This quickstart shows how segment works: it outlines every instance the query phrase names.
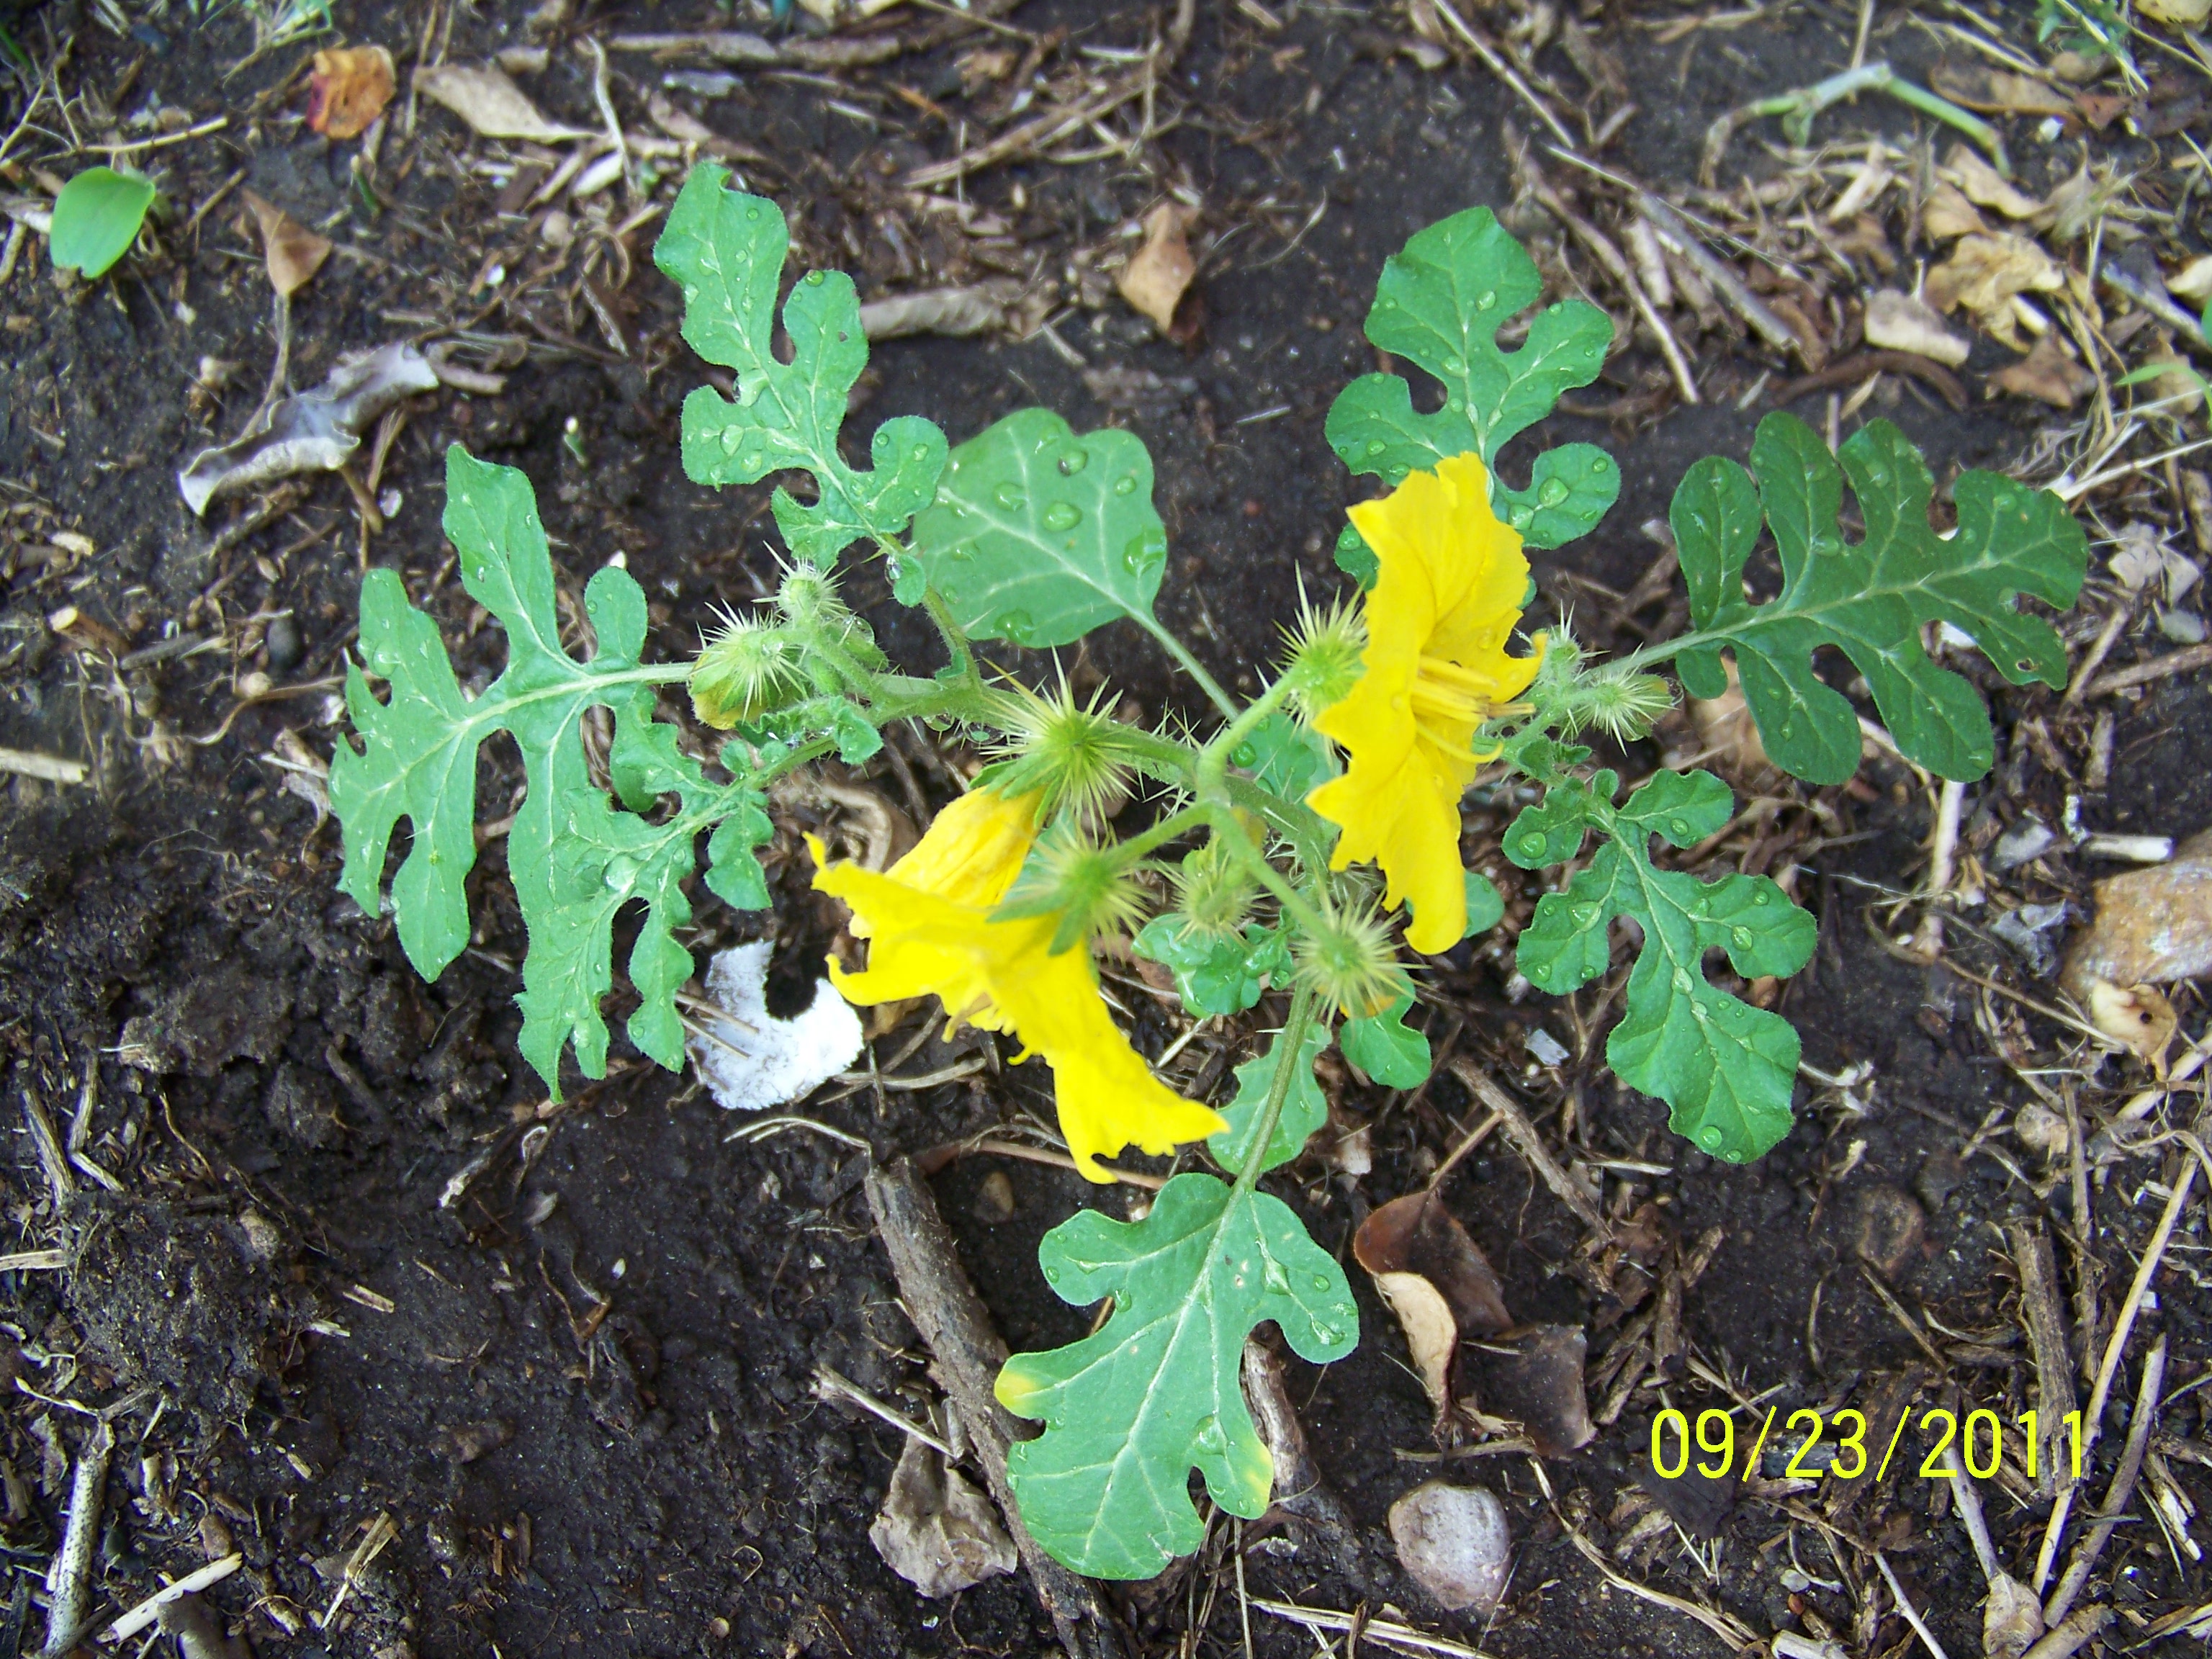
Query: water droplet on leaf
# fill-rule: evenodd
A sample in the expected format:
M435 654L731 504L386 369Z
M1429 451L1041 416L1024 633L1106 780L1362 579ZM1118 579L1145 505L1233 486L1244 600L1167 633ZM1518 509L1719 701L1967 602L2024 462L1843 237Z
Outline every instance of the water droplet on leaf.
M1010 481L1000 483L992 492L993 500L1001 507L1009 511L1018 511L1026 505L1026 496L1017 484Z
M1569 485L1563 480L1557 477L1545 479L1538 492L1538 500L1541 505L1547 507L1557 507L1567 500L1571 492Z
M1041 516L1041 522L1047 530L1059 532L1073 529L1082 520L1081 510L1071 502L1061 501L1048 503Z
M1072 476L1083 471L1089 459L1087 452L1079 447L1063 451L1057 459L1058 469L1063 476Z

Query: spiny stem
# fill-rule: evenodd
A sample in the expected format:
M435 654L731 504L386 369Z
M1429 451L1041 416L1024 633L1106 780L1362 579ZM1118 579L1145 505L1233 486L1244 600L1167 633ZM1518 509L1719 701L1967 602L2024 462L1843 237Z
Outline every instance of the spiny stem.
M1212 802L1201 804L1225 848L1251 876L1271 891L1285 911L1310 936L1319 936L1325 929L1321 914L1269 863L1231 807Z
M924 590L923 605L937 627L946 647L951 664L963 682L980 691L982 684L964 631L958 626L943 597L933 584Z
M1147 613L1135 617L1201 689L1226 720L1234 722L1241 714L1237 705L1184 645L1170 631Z
M1235 750L1283 701L1290 690L1288 676L1277 678L1264 692L1224 726L1199 753L1195 769L1201 790L1224 776L1229 759Z
M1210 815L1205 807L1194 805L1166 817L1146 830L1118 843L1114 851L1126 863L1133 863L1159 846L1208 822Z
M1242 1168L1237 1172L1236 1190L1241 1194L1254 1189L1265 1164L1267 1151L1282 1113L1313 1012L1313 993L1303 984L1295 988L1284 1028L1275 1039L1277 1060L1264 1104L1255 1126L1255 1133Z

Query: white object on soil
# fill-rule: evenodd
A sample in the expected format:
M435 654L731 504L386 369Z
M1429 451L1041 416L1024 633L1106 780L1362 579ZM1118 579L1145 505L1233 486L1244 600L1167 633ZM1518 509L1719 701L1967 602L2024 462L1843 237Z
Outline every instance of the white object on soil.
M1506 1586L1510 1560L1510 1534L1506 1515L1499 1500L1486 1489L1430 1480L1397 1499L1387 1517L1401 1565L1441 1607L1452 1611L1495 1608Z
M850 1067L863 1052L864 1033L857 1016L826 977L817 980L813 1003L802 1013L787 1021L769 1016L764 1003L765 981L774 945L765 940L718 951L710 962L705 981L708 997L720 1013L702 1010L696 1017L711 1036L691 1032L686 1046L701 1077L719 1104L726 1109L758 1110L796 1099Z

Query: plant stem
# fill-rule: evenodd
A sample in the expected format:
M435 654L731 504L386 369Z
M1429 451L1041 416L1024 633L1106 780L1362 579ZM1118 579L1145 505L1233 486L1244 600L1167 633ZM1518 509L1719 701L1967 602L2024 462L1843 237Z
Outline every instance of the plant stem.
M1277 1060L1267 1097L1255 1126L1255 1133L1242 1169L1238 1170L1234 1188L1239 1195L1255 1189L1266 1161L1266 1153L1283 1110L1303 1046L1303 1038L1312 1017L1314 997L1310 988L1301 984L1295 988L1288 1016L1274 1045Z
M1186 647L1149 612L1137 614L1134 618L1150 632L1182 670L1201 688L1225 720L1234 722L1241 713L1236 703Z
M1224 777L1230 756L1285 699L1290 688L1287 677L1278 678L1240 714L1235 716L1198 754L1195 774L1201 793L1211 793L1211 787Z
M1279 903L1309 935L1317 936L1324 931L1322 915L1267 860L1231 806L1218 803L1202 803L1218 836L1232 856L1277 898Z
M924 589L923 604L938 629L950 656L951 662L963 681L980 691L982 686L966 635L954 619L944 599L933 584Z
M1127 864L1142 858L1156 848L1210 821L1210 815L1204 806L1194 805L1161 819L1147 830L1117 844L1114 851Z

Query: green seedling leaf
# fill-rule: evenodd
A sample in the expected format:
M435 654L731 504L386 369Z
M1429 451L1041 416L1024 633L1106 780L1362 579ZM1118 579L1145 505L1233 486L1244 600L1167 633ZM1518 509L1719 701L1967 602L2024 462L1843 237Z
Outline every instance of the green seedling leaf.
M1716 698L1728 687L1723 652L1734 653L1744 695L1770 757L1793 775L1815 783L1841 783L1857 769L1862 738L1850 702L1816 677L1813 657L1820 646L1838 647L1865 678L1884 722L1905 757L1947 779L1974 780L1993 760L1990 724L1981 696L1966 679L1930 662L1921 645L1923 624L1944 620L1966 633L2008 681L2066 685L2066 651L2051 625L2014 607L2023 593L2063 610L2074 604L2087 568L2086 537L2057 496L1985 471L1965 471L1954 485L1959 528L1947 539L1929 526L1933 481L1919 454L1894 425L1877 419L1854 434L1832 457L1820 436L1796 417L1777 412L1759 422L1749 471L1720 457L1698 460L1684 477L1669 511L1691 600L1693 632L1681 642L1675 665L1692 695ZM1743 597L1742 574L1763 521L1772 532L1784 574L1782 592L1758 606ZM1846 542L1838 522L1847 477L1866 527L1862 540Z
M1523 811L1504 837L1506 855L1523 868L1539 868L1577 854L1586 828L1607 838L1564 892L1544 896L1517 944L1518 967L1535 986L1565 995L1606 972L1609 962L1608 925L1616 915L1635 919L1644 938L1626 988L1625 1016L1608 1037L1607 1062L1625 1082L1668 1103L1671 1127L1707 1153L1736 1163L1760 1156L1787 1133L1800 1042L1789 1023L1721 991L1705 978L1705 953L1718 947L1743 976L1792 975L1808 961L1816 942L1816 924L1770 879L1735 874L1711 883L1653 866L1648 846L1653 834L1685 848L1717 832L1730 820L1734 797L1711 773L1662 774L1613 807L1614 774L1601 771L1586 787L1554 787L1543 804Z
M1024 1524L1049 1554L1076 1571L1101 1578L1148 1579L1201 1544L1205 1528L1188 1495L1188 1470L1197 1468L1218 1507L1248 1519L1265 1513L1273 1489L1273 1458L1252 1425L1240 1383L1245 1337L1260 1322L1273 1319L1295 1352L1316 1364L1345 1357L1358 1343L1358 1312L1342 1271L1279 1199L1192 1172L1170 1179L1142 1222L1118 1223L1086 1209L1047 1234L1038 1252L1048 1283L1061 1298L1079 1308L1111 1297L1114 1309L1105 1325L1088 1339L1056 1351L1016 1354L1000 1372L997 1396L1014 1413L1046 1421L1043 1435L1009 1449L1009 1476Z
M1289 1163L1300 1154L1308 1139L1328 1121L1328 1104L1315 1076L1315 1064L1330 1038L1326 1020L1316 1019L1307 1025L1291 1073L1281 1113L1263 1157L1262 1171ZM1278 1031L1267 1051L1235 1068L1237 1093L1222 1114L1230 1127L1209 1138L1208 1148L1217 1163L1231 1173L1241 1170L1249 1158L1257 1125L1273 1084L1281 1036Z
M95 279L112 267L131 246L157 192L151 180L103 166L87 169L68 180L56 198L52 216L50 249L53 264L58 268L78 270L86 279Z
M1582 301L1565 301L1538 313L1521 349L1508 353L1495 343L1500 326L1540 298L1543 282L1533 261L1487 209L1475 207L1423 229L1385 264L1364 331L1376 347L1413 362L1443 384L1443 406L1427 414L1414 410L1410 386L1398 375L1376 374L1355 380L1340 394L1328 417L1325 434L1354 474L1374 474L1393 488L1410 472L1474 450L1492 468L1492 506L1534 548L1553 548L1588 532L1615 501L1621 483L1618 465L1600 448L1583 442L1562 446L1538 456L1528 486L1517 489L1496 477L1495 459L1510 440L1550 413L1562 393L1595 380L1612 344L1612 324L1602 311ZM1366 586L1372 580L1373 555L1352 531L1338 544L1337 562Z
M1196 1017L1237 1014L1254 1006L1268 985L1287 983L1292 966L1286 939L1281 931L1248 922L1240 935L1212 934L1190 926L1185 915L1171 913L1155 917L1133 939L1132 948L1139 955L1168 967L1174 975L1179 994L1188 1010Z
M1425 1034L1404 1025L1404 1016L1412 1007L1415 1000L1409 992L1378 1015L1346 1020L1338 1038L1344 1058L1384 1087L1401 1090L1416 1088L1430 1076L1432 1061L1431 1047Z
M1249 771L1261 787L1289 801L1300 801L1319 784L1337 775L1340 769L1334 745L1318 733L1281 712L1267 714L1230 757L1231 764Z
M934 502L915 519L911 555L900 562L917 567L968 634L1035 648L1066 645L1106 623L1126 617L1154 629L1152 605L1164 571L1167 547L1164 527L1152 503L1152 462L1140 438L1122 429L1105 428L1079 436L1054 412L1033 407L1008 416L953 450Z
M801 468L813 474L818 498L805 505L779 487L771 502L776 522L793 556L826 566L857 538L890 546L934 491L946 456L946 439L931 421L896 416L878 427L871 442L872 471L855 470L840 454L838 439L851 391L868 358L853 282L843 274L811 270L793 287L781 313L793 355L782 362L773 349L776 296L788 247L787 223L775 202L726 190L727 170L702 162L688 177L653 252L656 264L684 293L684 337L702 357L736 374L734 399L708 387L695 388L684 403L681 444L685 473L702 484L751 483L780 469Z
M604 1075L609 1037L598 1004L611 986L611 928L616 912L635 897L647 911L629 966L642 1002L627 1030L641 1050L671 1066L681 1062L682 1040L672 996L690 973L690 957L672 936L692 915L678 883L693 868L692 837L716 823L708 886L732 903L766 903L765 883L750 850L770 833L758 793L743 784L715 786L676 746L675 728L653 720L654 684L671 675L640 665L647 625L645 595L627 573L609 566L592 576L584 596L599 648L588 663L576 662L561 645L552 565L528 480L519 471L477 461L458 446L449 448L445 530L460 554L464 586L506 629L507 667L480 696L462 693L432 618L410 605L398 573L372 569L362 584L360 665L349 669L346 699L362 749L341 742L331 761L329 795L344 830L343 890L373 914L380 906L389 838L403 817L411 824L412 843L390 887L399 939L416 971L434 981L469 942L465 878L473 864L477 748L495 732L509 732L523 754L527 790L507 836L507 862L531 941L521 997L524 1054L557 1093L560 1056L570 1042L586 1075ZM590 779L578 722L595 705L615 713L610 772L632 808L674 793L679 810L659 825L612 807ZM388 699L372 690L370 674L390 683Z
M1465 872L1465 902L1467 925L1464 938L1472 938L1497 926L1504 919L1504 899L1489 878L1477 872Z

